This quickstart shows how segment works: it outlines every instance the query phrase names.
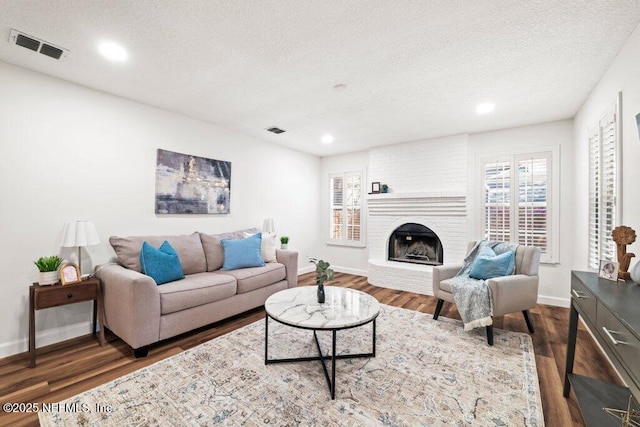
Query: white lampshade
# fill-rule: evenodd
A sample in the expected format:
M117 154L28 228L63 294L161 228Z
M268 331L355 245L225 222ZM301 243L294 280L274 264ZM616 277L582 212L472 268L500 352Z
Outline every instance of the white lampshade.
M264 218L263 223L261 231L267 233L271 233L275 235L277 232L277 227L273 218Z
M81 247L99 244L100 240L97 232L95 226L92 221L81 221L66 222L63 235L62 247Z

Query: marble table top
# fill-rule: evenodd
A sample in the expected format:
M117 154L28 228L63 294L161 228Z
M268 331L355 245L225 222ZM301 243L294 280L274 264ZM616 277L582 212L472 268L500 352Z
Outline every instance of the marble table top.
M378 315L380 308L379 302L372 296L363 292L348 288L329 286L325 286L325 303L317 303L317 286L303 286L284 290L270 296L265 303L265 310L271 318L291 326L310 329L323 330L339 329L366 324Z

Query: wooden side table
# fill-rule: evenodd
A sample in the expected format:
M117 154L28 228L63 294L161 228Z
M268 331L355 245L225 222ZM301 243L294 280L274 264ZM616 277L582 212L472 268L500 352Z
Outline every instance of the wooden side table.
M61 306L80 302L94 300L93 315L91 334L96 334L96 329L97 319L99 322L98 341L102 347L105 343L103 323L104 319L104 311L100 280L96 278L88 278L78 283L63 286L59 284L48 286L41 286L37 284L33 284L29 289L29 341L30 363L31 368L35 367L36 363L35 322L35 311L42 309Z

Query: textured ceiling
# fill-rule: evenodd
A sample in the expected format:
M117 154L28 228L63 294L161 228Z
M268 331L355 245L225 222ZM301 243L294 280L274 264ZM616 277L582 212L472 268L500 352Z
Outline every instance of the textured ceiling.
M466 0L385 0L227 0L223 1L205 0L0 0L0 60L189 116L253 136L321 156L356 151L376 146L467 132L474 132L572 118L640 20L639 0ZM7 42L11 27L70 50L68 57L60 62ZM107 63L98 53L95 45L101 40L115 40L128 50L131 58L124 64ZM475 104L489 100L497 103L495 112L486 116L475 115ZM333 133L336 142L326 146L319 141L324 133ZM276 136L263 130L273 124L288 131ZM344 92L333 89L340 82L349 86Z

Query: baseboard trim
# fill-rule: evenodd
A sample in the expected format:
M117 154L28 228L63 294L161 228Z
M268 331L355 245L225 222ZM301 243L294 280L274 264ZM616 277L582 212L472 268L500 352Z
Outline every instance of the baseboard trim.
M36 333L36 348L40 348L49 345L85 335L87 335L91 328L91 322L85 322L73 325L67 325L47 330L40 333ZM18 340L0 344L0 358L3 358L28 351L28 338Z
M335 266L333 268L335 272L346 273L344 274L349 274L366 277L367 276L367 272L366 270L356 269L345 267Z
M298 269L298 275L300 275L308 273L315 271L315 267L311 265L312 266L308 266L301 268Z

